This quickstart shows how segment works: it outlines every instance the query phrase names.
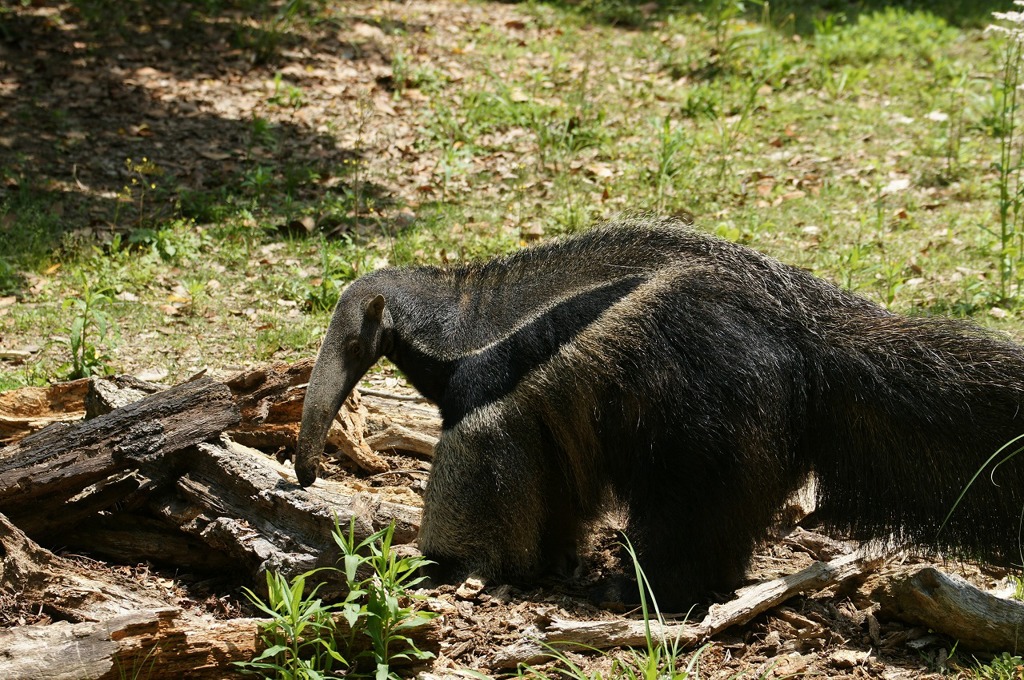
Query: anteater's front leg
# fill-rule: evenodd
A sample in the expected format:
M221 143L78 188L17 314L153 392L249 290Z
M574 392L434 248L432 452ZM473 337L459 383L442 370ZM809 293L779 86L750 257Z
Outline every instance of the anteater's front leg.
M575 551L575 520L566 517L564 494L553 493L559 474L541 447L539 434L519 417L514 420L498 406L487 406L470 413L455 426L444 430L435 451L435 458L425 494L425 505L419 540L420 548L427 557L438 563L433 572L446 581L472 574L493 580L508 581L528 580L554 565L565 564L569 557L562 553Z

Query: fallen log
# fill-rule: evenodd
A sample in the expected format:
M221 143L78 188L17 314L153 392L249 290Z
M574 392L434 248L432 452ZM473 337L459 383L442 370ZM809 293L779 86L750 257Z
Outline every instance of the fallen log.
M0 590L16 595L22 603L40 607L52 618L61 618L76 621L98 621L121 615L133 610L164 606L164 601L134 583L117 579L110 572L88 569L73 561L57 556L37 544L0 514Z
M163 386L141 380L128 375L117 375L107 378L91 378L84 402L85 412L85 418L89 419L104 415L116 409L137 401L163 390Z
M89 387L89 378L57 384L47 387L27 387L0 393L0 446L12 444L54 422L70 422L81 420L85 413L85 397Z
M140 507L131 512L102 513L85 519L60 539L62 548L115 563L132 565L142 562L173 569L178 573L227 574L237 570L239 563L226 553L210 549L208 544L162 518L151 516L148 507Z
M239 414L227 387L208 378L201 378L152 395L94 419L73 425L56 423L0 451L0 510L22 529L39 540L61 534L81 520L128 498L148 492L153 486L176 476L177 467L172 455L216 435L238 422Z
M0 631L0 660L5 680L123 680L127 678L210 680L242 677L232 662L247 661L262 649L259 632L264 619L243 618L218 620L192 615L172 606L123 614L105 621L73 624L63 622L47 625L32 625ZM401 631L414 640L419 649L434 652L438 649L438 626L432 623ZM349 631L342 618L336 617L340 637L344 639ZM407 659L395 659L393 665L397 667L413 665Z
M908 575L890 580L872 593L881 605L880 615L910 623L922 625L956 639L963 648L981 651L1018 653L1024 646L1024 602L999 597L986 592L958 577L946 574L932 567L923 567Z
M737 597L729 602L711 607L706 617L698 623L661 624L655 620L650 622L650 632L654 640L678 641L680 648L692 647L731 627L745 624L761 613L776 606L798 594L822 589L861 575L875 566L876 560L867 558L861 553L853 553L825 563L817 562L798 573L745 587L737 591ZM648 624L642 620L576 621L554 619L523 633L523 640L494 654L487 666L499 669L515 667L520 664L536 664L550 659L552 649L567 651L617 647L646 646Z
M47 625L33 625L0 631L0 663L8 680L120 680L138 677L153 679L183 677L199 680L243 677L231 667L231 662L251 659L258 645L257 619L237 619L226 621L214 621L183 616L180 609L164 607L126 613L103 621L73 624L64 622Z
M247 572L251 582L262 582L265 570L273 570L292 576L316 567L335 563L339 555L331 534L336 520L345 529L353 519L360 540L395 521L394 543L403 545L416 539L420 518L419 497L410 491L397 497L360 489L339 481L320 480L304 491L296 482L291 468L253 450L227 440L222 445L200 444L188 452L187 468L171 489L153 499L148 506L150 512L215 550L227 555L236 568Z
M38 540L70 546L98 556L129 562L144 560L181 569L234 571L242 582L259 583L269 568L289 576L336 561L338 551L330 535L336 518L345 527L354 517L359 540L396 520L395 543L414 541L419 525L419 498L410 491L394 502L362 486L323 481L305 491L295 483L290 467L225 438L223 446L200 443L239 423L239 413L226 386L203 378L168 389L76 426L52 426L0 452L0 512L7 511L14 523ZM276 379L270 393L255 392L241 402L250 415L265 407L270 414L283 402L271 399L288 380ZM302 372L284 371L294 382ZM121 393L106 391L116 399Z
M270 452L293 452L299 430L306 385L313 363L313 358L290 365L280 365L243 372L226 381L241 411L241 422L228 432L233 440L250 447ZM399 395L375 392L372 402L375 406L373 420L359 390L355 390L343 404L328 433L328 454L346 458L368 473L377 474L390 470L387 460L376 452L399 448L399 444L407 442L413 447L411 451L422 455L431 453L434 442L413 436L395 438L394 434L380 445L375 445L367 438L391 426L393 417L399 421L395 428L402 428L401 423L418 426L426 422L431 429L440 431L436 409L410 403ZM389 416L381 415L381 404L386 406Z

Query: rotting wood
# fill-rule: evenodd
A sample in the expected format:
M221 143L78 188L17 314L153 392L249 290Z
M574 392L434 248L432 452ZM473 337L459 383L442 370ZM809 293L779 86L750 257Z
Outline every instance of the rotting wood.
M395 450L409 452L425 458L431 458L439 438L392 423L384 430L366 439L366 442L373 451L391 451Z
M441 419L437 408L421 398L407 395L389 393L377 390L361 390L361 399L370 415L367 424L368 429L367 438L372 441L377 435L386 431L390 426L394 425L416 433L420 436L429 437L436 441L441 431ZM377 450L382 450L388 447L373 447Z
M327 437L327 442L337 448L339 452L353 461L362 469L372 474L384 472L390 469L388 462L372 450L364 437L368 412L362 404L358 390L353 390L332 422Z
M84 401L85 417L89 419L104 415L116 409L140 400L165 389L163 386L148 382L126 375L118 375L107 378L90 378L87 392Z
M299 431L305 390L313 362L311 358L291 365L279 365L240 373L227 381L238 404L242 415L240 424L228 432L233 440L250 447L266 451L284 450L293 451ZM369 412L362 402L359 390L355 390L344 403L332 423L327 442L340 455L352 461L361 469L373 475L389 470L388 461L376 453L382 448L371 446L367 440ZM410 422L417 423L422 419L421 407L402 402L397 408L392 408L390 412L402 421L404 412L410 412ZM376 402L389 402L394 407L399 398L392 395L378 396ZM417 450L422 450L423 443L416 441Z
M84 399L89 387L89 378L43 387L27 387L0 393L0 446L12 444L52 423L59 422L70 422L81 420L85 413Z
M946 574L930 566L921 568L900 578L891 578L872 594L881 605L880 615L915 624L922 625L956 639L961 647L969 650L1019 653L1024 646L1024 603L990 594L958 577Z
M137 677L153 680L184 678L191 680L217 680L243 676L234 669L233 662L250 660L260 648L259 628L264 619L243 618L219 620L191 615L172 606L123 614L101 622L71 624L64 622L48 625L32 625L0 631L0 658L5 680L120 680ZM438 648L438 626L432 622L403 631L422 650L435 652ZM339 625L339 635L345 637L348 631L340 615L334 619ZM392 666L410 665L410 661L396 658Z
M881 561L880 557L857 551L826 562L816 562L797 573L762 582L739 589L736 597L728 602L711 606L707 615L700 625L707 630L706 636L712 636L730 627L747 623L759 614L780 604L797 594L819 590L862 575L875 569Z
M699 623L682 623L661 625L654 621L650 623L651 634L657 639L678 640L681 648L692 647L728 628L746 623L759 614L780 604L795 595L831 586L875 568L878 558L868 558L859 552L824 563L817 562L798 573L742 588L732 601L711 607L706 617ZM523 640L494 654L488 665L493 668L510 668L522 664L539 663L549 658L551 649L565 650L598 649L646 645L647 624L641 620L573 621L554 619L523 634Z
M136 512L101 513L85 519L59 540L63 548L121 564L134 564L145 562L177 571L226 574L238 568L238 563L227 553L210 549L209 545L167 521Z
M232 669L231 662L250 659L258 646L257 619L207 620L184 616L178 608L164 607L126 613L103 621L73 624L62 622L44 626L33 625L0 631L0 659L6 680L120 680L124 678L142 677L153 679L183 677L198 680L244 677Z
M99 417L74 425L56 423L0 451L0 510L22 529L37 538L61 533L82 519L136 494L147 492L156 484L176 477L177 467L170 457L188 447L216 436L238 422L239 413L226 386L205 377L152 395Z
M0 589L17 594L22 601L39 603L49 615L77 621L98 621L121 615L135 609L159 607L165 604L161 598L128 581L120 582L112 574L89 569L71 560L57 556L35 543L5 517L0 514Z
M314 360L310 358L289 365L280 364L242 372L225 381L239 407L241 415L240 422L228 431L234 441L260 450L293 449L297 434L305 391Z
M315 567L334 564L339 551L330 536L336 519L344 529L354 519L359 540L395 521L394 541L397 545L415 540L419 528L420 508L413 504L419 498L411 495L409 504L390 501L382 494L359 490L340 482L322 479L303 491L295 481L291 468L239 444L227 441L222 445L200 444L189 452L187 469L177 481L173 492L162 494L150 502L150 511L212 548L227 555L240 571L248 572L250 580L258 582L268 568L291 576Z

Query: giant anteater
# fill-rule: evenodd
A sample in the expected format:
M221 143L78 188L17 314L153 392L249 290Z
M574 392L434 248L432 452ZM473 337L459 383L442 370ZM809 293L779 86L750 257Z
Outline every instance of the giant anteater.
M676 220L630 216L583 233L474 265L383 269L358 279L341 295L309 381L295 463L300 485L313 483L329 424L358 380L385 355L441 410L443 427L426 491L419 547L439 563L494 579L522 580L573 562L581 532L614 499L628 514L628 533L662 606L675 610L739 584L752 552L788 495L815 474L820 518L859 537L884 537L1001 561L1019 559L1019 521L1024 501L1024 465L1012 460L973 485L942 532L937 531L968 481L1002 445L1024 432L1024 348L960 321L900 315L748 248L700 233Z

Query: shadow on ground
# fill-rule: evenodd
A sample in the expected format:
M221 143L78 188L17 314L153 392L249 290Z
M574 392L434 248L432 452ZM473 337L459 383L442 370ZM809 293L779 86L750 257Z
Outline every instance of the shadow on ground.
M340 206L353 199L350 169L365 150L340 146L318 115L302 111L302 98L311 95L292 85L329 55L333 63L386 62L387 56L371 40L349 41L343 19L319 22L291 21L269 3L113 2L105 1L43 2L0 4L0 206L7 206L0 221L0 261L19 262L28 241L36 251L56 248L68 232L128 232L178 215L209 223L223 217L224 206L248 208L273 202L294 215L306 206L335 200ZM39 231L31 237L2 238L13 225ZM16 212L27 208L45 213L41 219L24 220ZM386 196L387 187L373 186L366 191Z
M911 11L929 12L955 26L966 27L984 26L992 22L992 12L1012 9L1009 0L950 0L946 2L932 2L928 0L771 0L769 7L773 21L786 23L789 30L805 35L813 34L815 21L841 16L854 23L859 15L896 7ZM700 13L707 17L728 16L736 12L755 20L762 16L764 2L748 0L711 0L683 2L674 0L549 0L548 4L577 12L590 21L634 28L642 28L650 25L650 20L671 12Z

